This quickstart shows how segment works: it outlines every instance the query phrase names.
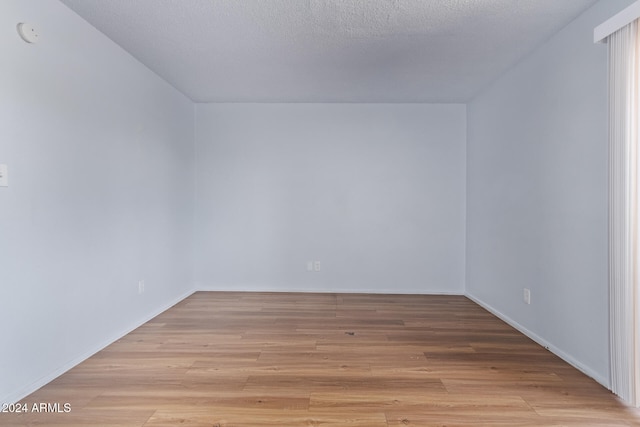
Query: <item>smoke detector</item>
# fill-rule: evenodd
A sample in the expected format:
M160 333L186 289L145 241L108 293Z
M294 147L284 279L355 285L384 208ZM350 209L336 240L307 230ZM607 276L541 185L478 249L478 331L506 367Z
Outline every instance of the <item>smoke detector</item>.
M17 26L17 30L19 35L24 41L28 43L33 44L37 43L39 37L38 33L32 25L25 23L19 23Z

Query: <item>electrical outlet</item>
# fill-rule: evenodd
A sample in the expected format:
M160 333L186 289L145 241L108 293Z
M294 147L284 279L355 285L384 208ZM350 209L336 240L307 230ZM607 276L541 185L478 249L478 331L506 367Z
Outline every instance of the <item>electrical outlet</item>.
M306 267L306 268L308 272L312 272L314 268L314 266L313 261L308 261Z
M145 289L145 282L144 280L140 280L138 283L138 294L143 294Z
M321 271L321 262L319 261L315 261L314 264L314 271L318 272Z
M530 289L526 288L524 288L523 293L523 300L525 304L531 304L531 294Z

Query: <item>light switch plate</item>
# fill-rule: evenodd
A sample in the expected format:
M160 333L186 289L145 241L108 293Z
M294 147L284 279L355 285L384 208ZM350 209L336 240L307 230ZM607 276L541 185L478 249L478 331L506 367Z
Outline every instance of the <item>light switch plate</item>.
M0 187L8 187L8 169L6 164L0 164Z

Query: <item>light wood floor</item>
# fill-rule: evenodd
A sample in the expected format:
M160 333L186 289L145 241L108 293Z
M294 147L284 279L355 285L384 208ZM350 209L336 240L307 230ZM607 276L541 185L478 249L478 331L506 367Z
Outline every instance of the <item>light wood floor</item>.
M23 400L29 404L44 402L72 405L69 413L26 414L20 415L0 414L0 425L94 426L199 426L216 427L239 426L359 426L366 427L399 426L640 426L640 413L621 404L609 391L462 296L230 293L198 292L131 333Z

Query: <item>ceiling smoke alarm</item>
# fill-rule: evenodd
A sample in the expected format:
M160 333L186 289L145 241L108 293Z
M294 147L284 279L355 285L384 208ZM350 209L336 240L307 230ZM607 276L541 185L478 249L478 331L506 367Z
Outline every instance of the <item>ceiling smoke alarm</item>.
M19 23L17 26L18 33L23 40L28 43L33 44L37 43L39 37L38 33L32 25L25 23Z

